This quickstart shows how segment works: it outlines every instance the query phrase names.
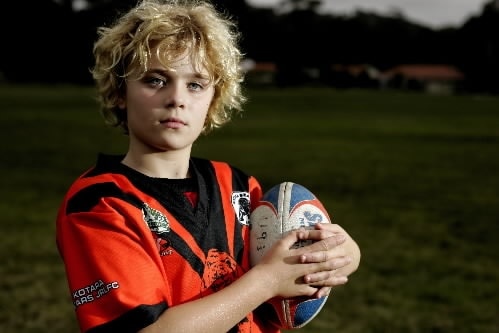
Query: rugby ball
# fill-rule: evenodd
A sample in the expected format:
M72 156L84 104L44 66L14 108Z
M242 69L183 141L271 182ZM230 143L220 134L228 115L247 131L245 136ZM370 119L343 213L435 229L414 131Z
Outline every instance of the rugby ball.
M292 182L283 182L273 187L264 194L262 198L255 206L250 216L250 261L252 266L256 265L277 240L281 239L287 232L302 227L311 228L318 223L331 223L331 219L322 204L313 193L303 186ZM275 298L268 301L277 314L276 326L282 329L290 329L301 328L310 322L321 310L327 300L328 295L321 298L300 297L283 299L284 298ZM294 248L302 247L308 245L312 241L302 241L294 244Z

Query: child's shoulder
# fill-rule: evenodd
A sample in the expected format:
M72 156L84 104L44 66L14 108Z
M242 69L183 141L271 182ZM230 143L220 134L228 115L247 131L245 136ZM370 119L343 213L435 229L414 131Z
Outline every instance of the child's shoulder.
M94 187L100 187L105 186L102 184L117 184L126 179L119 170L121 164L120 162L122 157L118 156L99 154L95 163L84 171L71 183L66 196L70 197L75 193L87 188Z

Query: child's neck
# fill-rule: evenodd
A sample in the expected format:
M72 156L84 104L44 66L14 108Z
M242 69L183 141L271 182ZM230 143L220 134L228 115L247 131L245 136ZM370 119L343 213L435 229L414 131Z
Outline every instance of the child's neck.
M129 151L121 162L131 168L150 177L158 178L181 179L190 177L189 170L189 156L181 158L176 154L160 153L138 154L134 154L133 152Z

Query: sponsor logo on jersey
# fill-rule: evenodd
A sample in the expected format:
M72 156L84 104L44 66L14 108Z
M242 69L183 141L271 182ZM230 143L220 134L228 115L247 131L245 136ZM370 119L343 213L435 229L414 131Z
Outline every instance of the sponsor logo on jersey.
M170 255L174 252L172 251L171 244L166 235L166 233L170 232L170 224L168 220L164 214L157 210L151 207L144 202L142 210L143 214L143 218L146 223L151 231L157 235L156 243L160 256L165 256Z
M146 223L150 229L152 231L159 235L166 233L170 231L170 225L168 220L164 214L157 210L151 207L145 202L142 209L143 214L143 218Z
M72 293L73 303L76 308L84 304L93 302L99 299L114 290L120 288L119 282L115 281L109 282L105 282L101 279L100 279L89 285L79 289L73 290Z
M232 193L231 198L231 202L238 222L244 225L249 225L250 207L250 197L249 192L241 192L237 191Z

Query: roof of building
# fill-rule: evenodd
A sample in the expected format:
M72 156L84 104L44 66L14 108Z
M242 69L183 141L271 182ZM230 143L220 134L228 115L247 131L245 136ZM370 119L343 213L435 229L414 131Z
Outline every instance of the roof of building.
M397 75L401 75L408 78L412 79L425 80L450 80L448 81L460 80L464 78L464 74L460 70L455 67L450 65L434 64L406 64L396 66L385 72L384 75L388 77L392 77Z

